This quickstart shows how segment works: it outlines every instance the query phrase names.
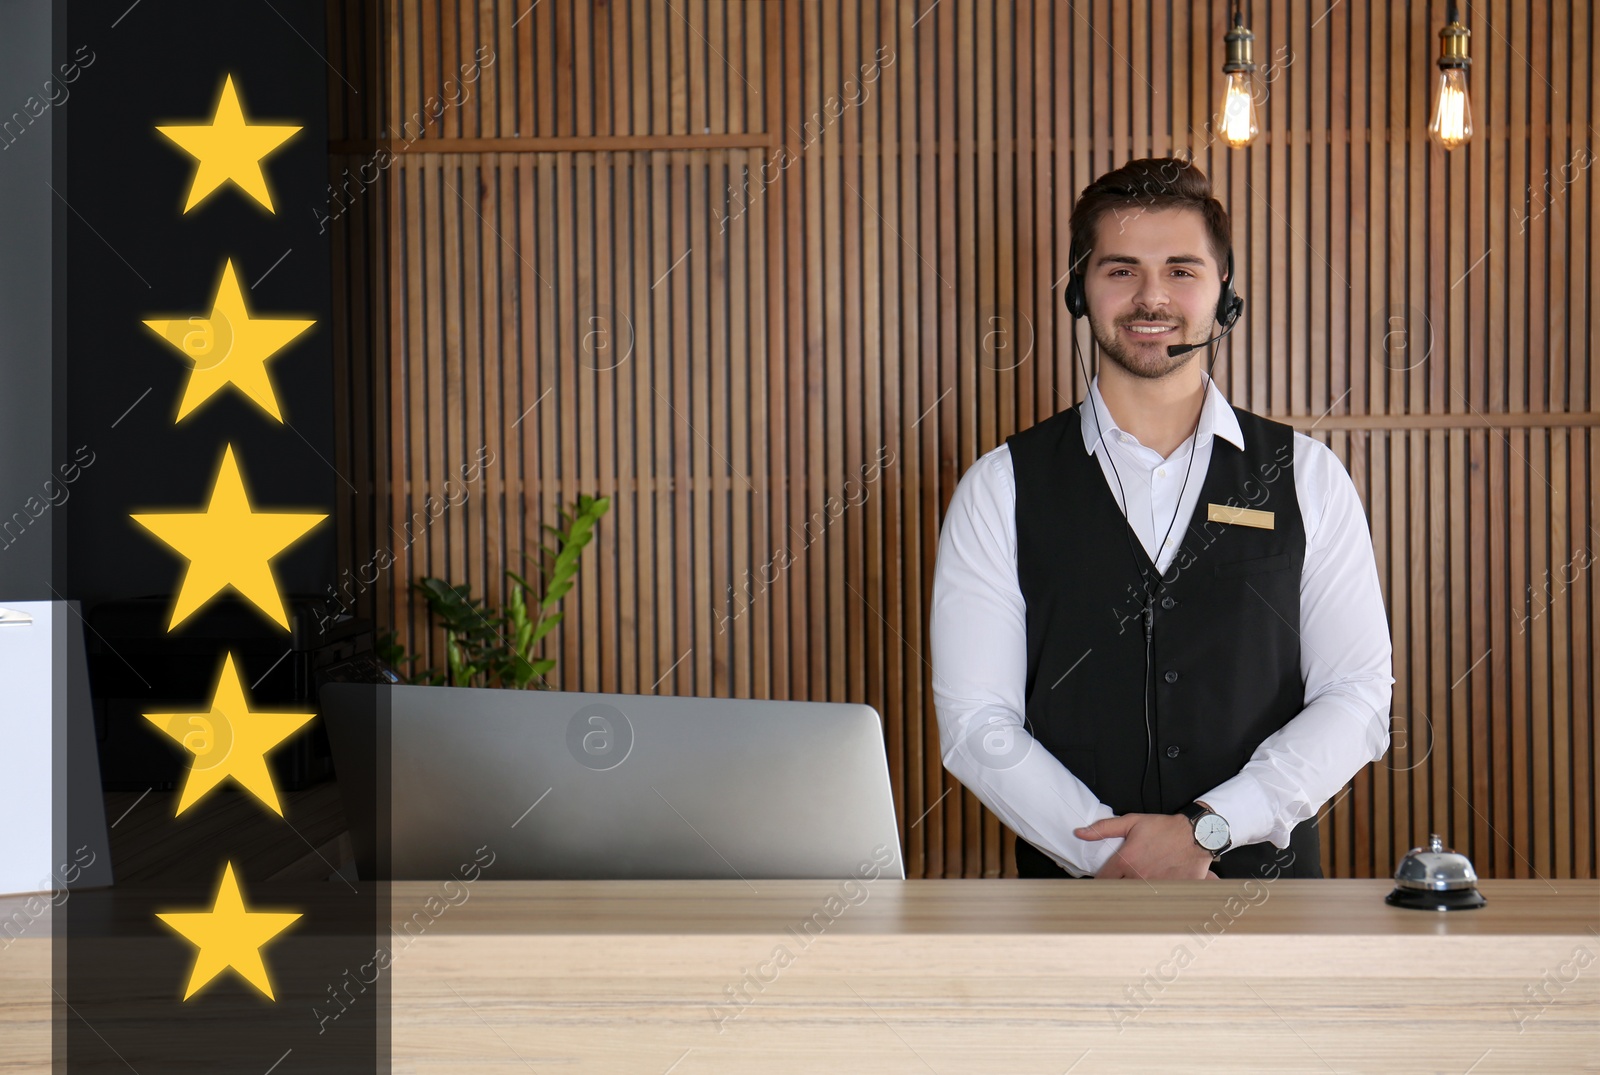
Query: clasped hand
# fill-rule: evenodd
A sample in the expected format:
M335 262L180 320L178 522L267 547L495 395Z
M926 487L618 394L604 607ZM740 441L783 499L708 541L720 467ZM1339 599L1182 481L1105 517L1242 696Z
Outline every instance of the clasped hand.
M1096 879L1130 878L1159 879L1215 879L1219 876L1210 869L1212 862L1211 854L1195 842L1192 822L1182 815L1132 813L1104 819L1073 831L1084 841L1121 837L1124 842L1096 875Z

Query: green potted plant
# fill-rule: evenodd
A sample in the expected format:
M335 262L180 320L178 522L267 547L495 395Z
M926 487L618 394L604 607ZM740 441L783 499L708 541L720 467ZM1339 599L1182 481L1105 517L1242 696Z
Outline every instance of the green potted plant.
M540 543L538 558L522 552L523 561L533 560L539 572L543 592L520 573L506 569L509 586L505 607L496 611L472 595L470 586L453 584L431 576L415 581L412 587L423 595L445 631L446 669L409 672L408 668L421 658L407 653L392 630L384 632L379 641L379 656L407 682L431 685L550 689L543 677L555 667L556 659L535 656L544 637L561 621L563 613L554 609L574 584L582 551L592 540L595 526L609 508L609 498L581 495L569 511L561 511L562 528L543 524L552 544Z

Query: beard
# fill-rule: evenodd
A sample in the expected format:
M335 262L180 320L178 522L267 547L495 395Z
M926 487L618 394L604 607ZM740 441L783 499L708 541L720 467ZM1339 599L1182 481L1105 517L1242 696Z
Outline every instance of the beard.
M1215 323L1197 336L1192 336L1184 320L1168 316L1157 317L1136 313L1113 323L1108 327L1091 319L1091 332L1100 348L1112 362L1130 374L1141 379L1158 380L1171 375L1185 366L1199 353L1198 349L1175 357L1168 354L1168 345L1193 343L1207 340L1212 334ZM1121 330L1124 324L1142 320L1159 321L1173 321L1176 325L1176 340L1142 343L1129 339Z

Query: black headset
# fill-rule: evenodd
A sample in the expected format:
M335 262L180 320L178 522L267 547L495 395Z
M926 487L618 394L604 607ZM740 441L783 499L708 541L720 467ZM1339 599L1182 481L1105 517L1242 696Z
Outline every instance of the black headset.
M1146 636L1146 655L1144 685L1145 719L1147 734L1147 753L1141 776L1141 806L1149 813L1144 787L1147 780L1153 748L1153 727L1150 710L1150 692L1153 657L1153 629L1155 588L1136 552L1130 527L1125 525L1124 530L1133 559L1143 581L1145 601L1141 616ZM1216 318L1223 332L1209 341L1213 346L1207 369L1208 381L1217 351L1216 344L1234 325L1242 314L1244 303L1233 288L1234 266L1231 245L1227 257L1227 273L1216 308ZM1078 244L1075 239L1071 245L1072 260L1064 301L1074 320L1088 317L1088 307L1081 268L1088 251L1080 255ZM1073 330L1073 349L1084 374L1087 393L1090 382L1087 369L1078 350L1077 332ZM1178 498L1179 511L1193 461L1194 446L1191 442L1188 464ZM1126 494L1108 450L1107 457L1117 481L1122 503L1126 512ZM1085 403L1093 416L1099 433L1098 410L1086 394ZM1164 544L1176 520L1176 511L1162 540ZM1192 437L1197 437L1200 416L1198 415ZM1160 789L1158 770L1158 798L1165 795ZM1160 544L1153 559L1160 557Z
M1216 319L1219 326L1225 329L1231 327L1242 313L1244 305L1243 301L1234 290L1234 266L1233 253L1230 246L1227 256L1227 271L1216 309ZM1082 273L1082 261L1088 256L1078 254L1078 246L1074 242L1072 250L1071 269L1064 297L1067 309L1074 319L1088 317L1088 308Z

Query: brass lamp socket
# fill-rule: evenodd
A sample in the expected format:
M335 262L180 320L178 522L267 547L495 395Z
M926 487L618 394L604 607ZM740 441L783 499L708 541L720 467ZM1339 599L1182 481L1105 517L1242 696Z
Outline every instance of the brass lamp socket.
M1224 36L1227 58L1222 70L1226 73L1242 71L1253 72L1257 66L1253 61L1253 48L1254 34L1244 25L1242 12L1236 11L1233 25Z
M1442 70L1468 67L1472 63L1467 51L1468 40L1471 31L1457 21L1451 21L1439 32L1441 48L1437 66Z

